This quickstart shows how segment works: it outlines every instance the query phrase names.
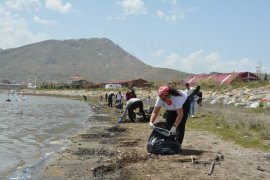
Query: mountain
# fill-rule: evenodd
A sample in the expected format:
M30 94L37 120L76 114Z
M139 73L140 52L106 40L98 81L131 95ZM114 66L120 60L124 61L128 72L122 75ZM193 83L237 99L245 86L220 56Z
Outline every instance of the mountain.
M142 78L149 81L158 82L179 81L186 77L189 74L175 70L164 68L156 68L146 64L127 52L119 46L114 43L110 40L105 38L94 38L90 39L64 40L48 40L16 48L8 49L0 51L0 79L27 80L30 76L32 79L36 76L38 82L49 81L67 82L69 78L75 74L79 74L81 78L93 82L109 82L123 80L128 80Z

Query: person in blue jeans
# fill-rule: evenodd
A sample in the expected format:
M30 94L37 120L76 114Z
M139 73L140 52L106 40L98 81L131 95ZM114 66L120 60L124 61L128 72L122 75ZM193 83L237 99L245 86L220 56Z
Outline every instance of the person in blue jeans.
M189 116L193 118L195 117L196 103L198 99L198 96L196 95L191 99L190 103L190 107ZM185 92L186 92L188 96L192 94L194 92L195 88L190 86L190 84L188 83L185 84L186 87Z

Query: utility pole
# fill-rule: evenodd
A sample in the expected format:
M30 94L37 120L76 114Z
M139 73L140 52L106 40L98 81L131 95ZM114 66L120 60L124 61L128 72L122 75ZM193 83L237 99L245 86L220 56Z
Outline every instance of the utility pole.
M29 85L30 81L30 73L28 71L27 80L27 87Z
M36 89L37 85L37 72L35 75L35 79L34 86Z
M73 66L73 77L77 76L76 75L76 73L75 66L76 68L76 63L74 63Z
M260 66L257 66L256 69L257 76L261 79L261 71Z

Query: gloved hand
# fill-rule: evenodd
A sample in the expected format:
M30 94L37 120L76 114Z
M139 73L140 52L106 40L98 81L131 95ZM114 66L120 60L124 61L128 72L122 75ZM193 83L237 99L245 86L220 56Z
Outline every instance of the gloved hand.
M122 123L123 120L122 119L124 118L120 117L118 119L118 123Z
M152 129L154 129L154 126L152 122L150 120L149 125L151 128Z
M176 126L174 126L176 125L172 126L171 130L169 132L170 135L176 135Z

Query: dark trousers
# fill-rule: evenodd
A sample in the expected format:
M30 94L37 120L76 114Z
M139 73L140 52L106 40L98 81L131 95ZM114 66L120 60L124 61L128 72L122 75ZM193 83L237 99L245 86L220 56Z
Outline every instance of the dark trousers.
M176 135L176 139L180 146L182 143L184 138L186 122L187 121L190 108L190 102L191 102L189 98L187 98L187 99L183 105L183 116L180 124L177 128ZM171 129L175 122L177 115L177 111L166 111L166 127L169 131Z
M135 121L134 118L135 116L136 118L134 110L138 108L139 108L139 110L142 115L145 121L146 119L145 113L143 107L143 102L141 101L135 101L135 102L128 104L128 115L129 119L133 122Z
M191 103L193 101L194 97L194 96L198 94L200 89L200 86L198 86L194 91L192 94L190 94L183 105L183 116L180 124L177 128L176 135L176 139L180 146L182 143L184 138L185 130L186 121L187 121ZM166 127L169 131L175 122L177 116L177 112L175 111L166 111Z
M116 99L115 104L120 103L123 101L121 100L117 100Z
M112 107L112 100L108 99L108 106L111 107Z

